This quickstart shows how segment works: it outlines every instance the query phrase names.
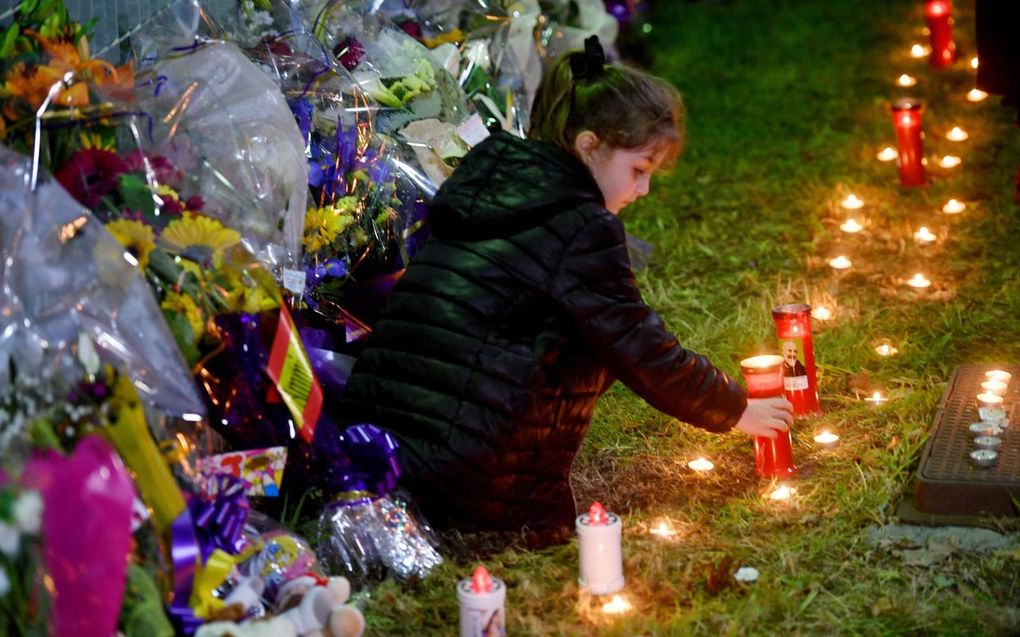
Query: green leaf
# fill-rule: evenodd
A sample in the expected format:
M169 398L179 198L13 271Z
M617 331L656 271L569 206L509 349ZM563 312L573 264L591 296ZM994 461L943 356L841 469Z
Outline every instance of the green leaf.
M19 25L16 23L10 25L4 34L2 42L0 42L0 58L7 58L13 53L15 43L19 34Z
M194 364L202 357L195 343L195 334L187 320L182 314L169 310L163 308L163 314L179 348L189 366Z
M125 206L131 210L136 211L140 211L146 215L152 215L155 210L155 205L150 188L141 176L133 174L126 174L121 176L118 185L118 189Z

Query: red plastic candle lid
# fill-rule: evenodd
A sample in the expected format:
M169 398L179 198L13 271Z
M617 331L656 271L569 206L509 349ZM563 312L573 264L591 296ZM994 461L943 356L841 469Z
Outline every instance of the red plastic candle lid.
M589 510L589 524L592 526L600 526L608 524L608 517L604 508L598 501L594 501Z
M492 579L488 571L483 565L479 565L474 572L472 577L471 588L472 592L478 594L487 593L491 593L493 589Z

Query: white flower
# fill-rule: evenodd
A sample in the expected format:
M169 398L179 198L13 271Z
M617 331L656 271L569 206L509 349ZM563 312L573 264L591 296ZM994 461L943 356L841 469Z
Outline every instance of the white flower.
M17 528L9 525L0 521L0 551L12 558L18 551L20 535Z
M10 589L10 582L5 569L0 568L0 597L5 596Z
M41 521L43 506L43 500L37 491L25 491L16 500L13 507L13 512L15 524L22 532L32 535L38 535L41 527Z

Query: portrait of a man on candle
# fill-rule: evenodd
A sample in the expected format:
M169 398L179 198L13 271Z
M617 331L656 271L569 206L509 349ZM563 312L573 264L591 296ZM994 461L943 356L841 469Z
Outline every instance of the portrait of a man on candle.
M786 391L797 390L804 390L808 388L808 381L806 368L800 359L799 345L796 340L784 340L781 346L782 355L784 359L783 368L784 384Z

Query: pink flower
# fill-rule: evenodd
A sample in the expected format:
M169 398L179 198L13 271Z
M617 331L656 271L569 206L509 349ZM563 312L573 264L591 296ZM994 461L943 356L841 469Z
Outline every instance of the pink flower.
M57 180L77 201L90 208L96 207L104 196L117 188L120 176L129 169L115 152L98 148L78 150L70 158L54 175Z

